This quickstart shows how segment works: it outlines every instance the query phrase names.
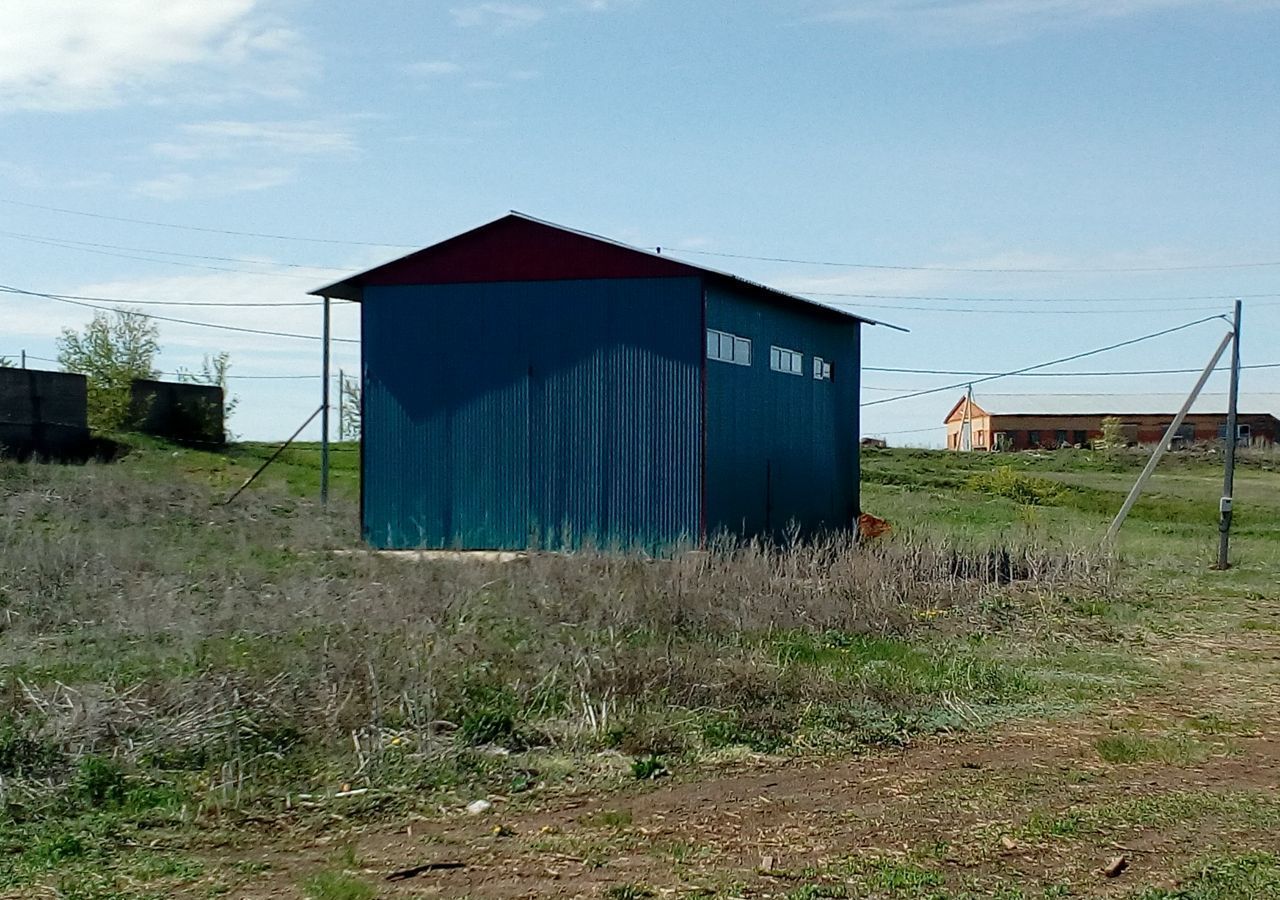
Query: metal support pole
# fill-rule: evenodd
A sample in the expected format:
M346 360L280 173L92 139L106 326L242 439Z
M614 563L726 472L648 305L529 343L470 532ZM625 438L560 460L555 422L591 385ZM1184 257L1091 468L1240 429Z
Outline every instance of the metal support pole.
M322 505L327 505L329 490L329 450L330 368L330 298L326 295L323 299L322 356L322 384L320 501Z
M1230 387L1226 434L1224 484L1223 493L1220 503L1219 544L1217 569L1226 569L1230 567L1229 556L1229 541L1232 518L1233 487L1236 450L1238 439L1238 402L1240 359L1240 332L1242 312L1242 301L1236 300L1234 306L1234 314Z
M1173 421L1168 428L1123 504L1121 509L1111 524L1104 539L1105 544L1112 542L1126 518L1140 496L1145 485L1173 439L1194 402L1220 360L1228 345L1233 339L1233 332L1224 337Z
M21 352L21 368L25 369L27 368L26 359L26 352L24 348Z

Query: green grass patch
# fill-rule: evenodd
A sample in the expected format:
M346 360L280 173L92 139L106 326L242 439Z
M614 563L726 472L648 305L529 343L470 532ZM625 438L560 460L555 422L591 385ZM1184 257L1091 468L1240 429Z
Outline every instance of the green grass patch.
M1152 736L1135 733L1119 733L1101 736L1094 741L1095 749L1104 761L1115 764L1132 764L1154 762L1177 766L1184 766L1203 761L1209 754L1211 748L1191 735L1182 733Z
M1149 888L1132 895L1133 900L1258 900L1280 897L1280 863L1271 853L1249 853L1237 855L1222 855L1207 860L1183 876L1177 888Z
M1139 829L1176 824L1189 827L1198 823L1213 822L1218 828L1236 827L1265 831L1280 827L1280 799L1270 794L1246 792L1174 791L1147 796L1078 806L1065 811L1040 811L1031 814L1020 827L1013 829L1014 836L1033 843L1057 839L1073 839L1085 836L1108 835L1131 832Z
M375 889L365 881L340 870L332 869L315 873L304 880L300 886L307 900L371 900L376 894Z

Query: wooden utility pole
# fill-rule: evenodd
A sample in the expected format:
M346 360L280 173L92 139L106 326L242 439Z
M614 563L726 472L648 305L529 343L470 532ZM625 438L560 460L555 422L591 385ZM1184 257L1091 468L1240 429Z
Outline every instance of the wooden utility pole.
M1238 440L1238 402L1240 359L1240 332L1242 312L1242 301L1236 300L1234 306L1234 316L1232 336L1232 355L1227 423L1225 441L1224 487L1220 503L1219 541L1217 569L1226 569L1230 567L1229 556L1229 541L1232 518L1233 487L1236 447Z
M321 461L320 484L320 503L327 506L329 489L329 434L330 380L330 297L323 296L322 357L322 392L321 415Z
M972 415L973 397L972 384L968 384L965 405L965 415L962 424L959 449L963 451L970 451L973 449L972 430Z

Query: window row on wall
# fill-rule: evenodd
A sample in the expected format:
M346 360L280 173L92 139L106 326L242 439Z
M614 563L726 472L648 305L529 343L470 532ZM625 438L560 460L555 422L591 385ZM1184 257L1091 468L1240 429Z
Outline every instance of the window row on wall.
M715 329L707 329L707 355L708 359L749 367L752 363L752 341L748 338ZM799 351L774 345L770 349L770 367L774 372L803 376L806 370L804 354ZM831 362L815 355L809 370L815 380L831 381L833 377L833 367Z

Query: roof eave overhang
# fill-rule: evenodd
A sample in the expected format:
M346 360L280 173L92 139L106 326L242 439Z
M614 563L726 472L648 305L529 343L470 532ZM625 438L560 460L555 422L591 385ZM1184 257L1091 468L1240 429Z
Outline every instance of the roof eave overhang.
M349 278L308 292L309 295L350 301L360 303L363 299L363 286L357 279Z

